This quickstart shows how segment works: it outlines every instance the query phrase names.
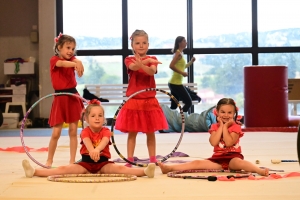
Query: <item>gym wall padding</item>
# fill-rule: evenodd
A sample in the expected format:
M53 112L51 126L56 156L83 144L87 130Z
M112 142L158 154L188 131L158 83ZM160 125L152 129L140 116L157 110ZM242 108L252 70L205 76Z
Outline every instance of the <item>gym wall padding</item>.
M245 127L285 127L289 125L288 112L288 70L287 66L244 66L244 107Z

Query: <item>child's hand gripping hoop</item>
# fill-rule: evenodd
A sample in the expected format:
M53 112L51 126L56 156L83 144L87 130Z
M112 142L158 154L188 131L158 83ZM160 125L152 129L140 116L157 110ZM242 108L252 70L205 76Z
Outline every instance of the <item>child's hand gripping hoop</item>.
M32 157L27 149L27 148L24 142L23 133L26 121L27 118L29 114L36 105L43 100L50 97L61 95L68 95L73 96L82 100L87 103L88 103L88 101L82 97L76 94L70 93L60 92L62 93L55 93L47 95L43 97L37 101L29 108L22 121L22 123L20 129L20 136L22 145L26 153L31 160L40 166L46 168L51 168L51 167L44 165L40 163Z
M172 155L178 148L181 142L183 136L185 124L185 118L183 114L183 111L180 104L176 98L174 96L167 92L163 90L155 88L146 88L148 89L144 89L137 92L128 97L119 107L116 112L112 121L111 130L112 134L111 138L112 140L112 144L116 151L120 157L121 158L128 163L129 163L136 166L143 167L145 167L149 164L141 164L133 162L130 161L123 156L118 149L115 142L114 135L114 128L117 117L119 112L127 101L136 95L143 92L152 91L156 91L161 92L169 96L178 106L182 119L182 125L181 134L179 140L176 145L174 149L167 155L163 157L160 161L160 162L164 162L165 161L172 156Z

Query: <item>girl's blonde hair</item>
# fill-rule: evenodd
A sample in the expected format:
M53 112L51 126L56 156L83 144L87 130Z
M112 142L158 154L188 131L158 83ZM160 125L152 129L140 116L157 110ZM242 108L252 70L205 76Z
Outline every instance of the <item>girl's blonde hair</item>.
M82 121L83 123L83 119L89 118L88 117L90 113L92 108L95 107L100 107L102 110L103 111L104 123L103 125L106 125L107 123L107 121L105 117L105 111L102 105L101 105L97 103L91 103L83 110L82 117Z
M56 37L54 41L55 41L55 44L53 50L54 48L54 52L56 56L60 54L59 53L58 46L62 46L61 47L66 43L69 42L67 43L72 43L72 41L75 45L76 47L76 42L75 38L69 35L63 34L60 33L58 37Z
M130 37L131 43L132 45L133 43L133 41L136 36L145 36L147 39L148 41L148 34L143 30L136 29L132 34ZM133 54L135 53L134 50L132 50Z

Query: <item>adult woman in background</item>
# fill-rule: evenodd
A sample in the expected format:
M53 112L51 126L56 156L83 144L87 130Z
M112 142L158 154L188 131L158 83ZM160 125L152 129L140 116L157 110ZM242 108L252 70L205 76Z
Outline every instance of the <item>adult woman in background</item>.
M192 100L186 88L183 84L183 77L188 77L188 73L184 71L186 70L184 69L188 68L195 60L194 56L187 64L183 56L183 51L186 47L187 43L185 37L181 36L178 36L175 41L174 47L172 51L174 53L173 58L171 62L169 67L173 70L173 73L171 78L168 83L171 93L177 100L182 100L184 104L183 108L183 112L188 112L188 111L192 105ZM177 109L177 105L172 99L171 104L171 109Z

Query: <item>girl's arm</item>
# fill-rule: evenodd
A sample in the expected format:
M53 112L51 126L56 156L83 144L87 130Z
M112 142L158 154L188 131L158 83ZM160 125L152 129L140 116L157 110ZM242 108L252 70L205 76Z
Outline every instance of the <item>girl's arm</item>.
M191 57L193 58L190 60L191 61L187 63L185 67L187 68L190 67L195 60L195 57Z
M76 63L72 61L60 60L57 61L55 66L58 67L75 67L76 65Z
M228 129L225 131L224 129L223 134L223 139L227 147L229 147L234 146L239 138L239 134L238 134L234 132L228 133Z
M238 134L234 132L229 133L228 128L233 122L234 124L233 120L232 122L226 122L228 123L224 124L223 129L223 140L228 148L229 147L230 147L236 144L236 143L239 138L239 134Z
M223 124L221 123L218 129L216 130L218 131L213 131L210 136L209 141L212 146L214 146L218 145L222 136L223 126Z
M76 58L73 60L71 61L76 63L75 67L75 71L76 70L79 77L81 77L82 76L84 71L84 67L81 61L82 60L80 60Z
M85 137L83 140L83 144L84 143L86 147L89 152L89 154L92 160L93 159L96 163L100 158L100 154L101 152L109 142L109 138L105 137L103 137L99 145L95 148L94 147L90 138L89 137Z
M149 67L144 64L147 64L152 61L153 62L160 63L159 61L152 59L153 60L149 59L148 59L144 61L142 61L139 55L135 54L135 56L136 60L132 60L132 63L127 67L133 71L137 71L137 70L141 69L146 73L151 76L152 76L156 73L156 69L157 70L155 65L152 65Z
M109 138L107 137L103 137L100 143L95 149L96 150L99 152L101 152L109 143Z
M178 73L182 75L184 75L185 72L178 69L175 65L180 58L180 56L182 56L180 52L178 51L176 51L174 56L169 66L169 68Z

